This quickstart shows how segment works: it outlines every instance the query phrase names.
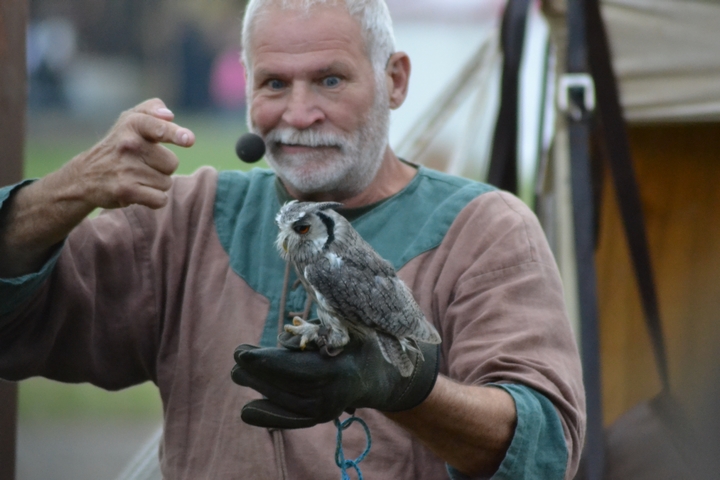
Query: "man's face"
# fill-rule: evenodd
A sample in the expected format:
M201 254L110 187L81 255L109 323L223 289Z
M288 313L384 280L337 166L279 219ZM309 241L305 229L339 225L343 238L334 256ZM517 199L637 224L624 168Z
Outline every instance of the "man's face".
M284 181L300 193L309 194L321 192L334 193L346 198L359 193L369 185L379 168L387 143L389 116L389 101L385 81L376 82L374 70L366 52L359 24L341 7L317 7L308 15L290 10L269 10L257 18L249 51L251 92L251 99L248 113L251 129L265 138L268 148L266 159Z

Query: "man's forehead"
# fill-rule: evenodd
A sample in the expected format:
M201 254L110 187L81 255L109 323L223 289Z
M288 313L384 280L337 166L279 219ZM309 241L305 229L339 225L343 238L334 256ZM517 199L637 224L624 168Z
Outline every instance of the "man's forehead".
M299 54L317 52L346 52L351 55L361 54L365 55L365 46L359 22L349 14L344 7L322 5L313 7L306 12L291 9L269 8L259 15L253 29L248 53L253 57L265 54Z
M309 77L323 77L331 74L348 76L353 70L353 65L342 60L338 60L321 56L316 56L313 58L304 57L302 62L293 61L287 57L283 60L282 58L277 58L264 61L255 68L253 74L255 78L274 77L280 75L305 75ZM292 60L296 60L295 56Z

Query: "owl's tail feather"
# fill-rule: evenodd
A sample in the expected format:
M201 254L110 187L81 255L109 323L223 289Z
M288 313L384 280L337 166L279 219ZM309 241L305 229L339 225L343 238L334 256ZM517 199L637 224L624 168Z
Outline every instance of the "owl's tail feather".
M417 341L432 344L441 344L441 338L434 326L423 317L418 323L417 327L408 337L413 339Z
M378 343L383 356L388 362L397 367L402 377L408 377L413 373L414 367L414 363L407 354L400 341L393 336L381 332L377 332Z

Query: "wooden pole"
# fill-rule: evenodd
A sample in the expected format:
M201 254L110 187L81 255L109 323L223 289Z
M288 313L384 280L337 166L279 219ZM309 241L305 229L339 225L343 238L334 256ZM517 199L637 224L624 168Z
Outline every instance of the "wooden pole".
M17 384L0 380L0 478L10 480L15 479L17 414Z
M27 82L26 77L26 40L27 0L3 0L0 4L0 146L0 185L5 185L16 182L22 179L23 170L22 165L23 155Z
M23 156L27 83L26 78L26 29L28 13L28 0L1 0L0 5L0 186L14 183L22 179L23 171ZM10 480L15 479L17 414L17 384L0 381L0 478Z

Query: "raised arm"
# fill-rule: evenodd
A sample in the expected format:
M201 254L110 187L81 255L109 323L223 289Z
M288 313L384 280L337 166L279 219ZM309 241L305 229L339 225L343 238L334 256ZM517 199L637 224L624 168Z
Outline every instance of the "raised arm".
M169 143L185 147L193 145L195 138L191 131L172 123L174 116L160 99L150 99L123 113L105 137L91 149L78 155L60 169L21 189L14 194L9 205L0 212L0 278L16 277L34 272L46 261L54 246L60 242L95 208L121 208L134 203L155 209L163 207L167 202L167 192L172 184L171 176L178 167L177 156L161 143Z

